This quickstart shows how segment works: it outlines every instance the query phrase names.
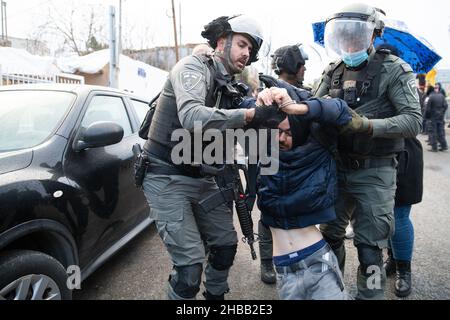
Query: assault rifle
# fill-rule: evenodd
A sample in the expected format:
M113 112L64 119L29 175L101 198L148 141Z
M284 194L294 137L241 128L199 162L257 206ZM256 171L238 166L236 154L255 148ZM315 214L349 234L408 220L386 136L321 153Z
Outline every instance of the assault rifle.
M204 175L207 175L219 177L223 180L223 185L220 190L199 202L199 206L206 212L208 212L220 205L234 201L236 210L243 236L242 241L250 246L251 254L253 261L257 258L254 248L255 239L253 231L253 222L251 217L251 213L245 201L247 196L244 191L240 175L240 170L243 170L247 184L249 180L246 166L241 164L226 164L219 167L202 164L201 166L201 170Z

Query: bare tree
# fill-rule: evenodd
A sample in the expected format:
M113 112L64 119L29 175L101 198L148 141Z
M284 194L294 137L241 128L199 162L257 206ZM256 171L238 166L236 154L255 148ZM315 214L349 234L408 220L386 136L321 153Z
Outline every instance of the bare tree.
M33 31L28 35L27 39L29 39L27 45L27 51L28 51L33 54L40 55L49 55L49 47L48 49L45 42L46 30L45 32L46 26L45 28L44 24L36 28L33 28Z
M140 50L149 48L154 46L155 34L154 30L152 29L150 25L139 25L134 22L131 23L125 19L122 24L122 47L124 50Z
M143 31L138 39L137 43L134 46L134 48L142 50L142 49L146 49L154 46L155 38L155 33L149 25L147 25L143 27Z
M107 32L108 28L107 13L107 6L100 4L95 5L86 3L82 0L69 2L65 6L61 6L59 1L52 0L48 4L46 16L38 27L34 28L33 32L29 36L30 39L40 43L44 42L51 44L56 56L73 52L79 55L84 55L91 52L107 48L109 43ZM155 27L150 25L148 21L142 24L123 15L122 28L122 47L125 52L129 51L146 49L154 46L155 34Z
M105 15L101 14L105 11L103 6L99 5L82 5L73 3L64 9L58 8L51 0L48 10L48 15L45 22L39 26L31 36L33 40L44 40L57 43L58 48L57 52L74 52L79 55L84 55L93 51L107 48L107 38L104 31L106 22Z

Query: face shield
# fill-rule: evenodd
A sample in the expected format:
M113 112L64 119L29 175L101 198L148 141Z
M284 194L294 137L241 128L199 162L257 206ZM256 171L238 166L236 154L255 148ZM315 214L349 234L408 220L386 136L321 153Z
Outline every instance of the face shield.
M271 50L271 43L266 41L265 40L262 44L261 48L259 49L258 56L259 59L263 59L269 57Z
M375 23L371 21L366 21L347 19L333 19L326 24L324 38L325 48L329 56L336 56L343 58L347 56L366 52L372 44L372 39L375 27Z
M327 56L325 49L321 46L315 43L311 43L307 44L304 44L301 46L308 58L305 63L306 71L304 77L304 85L313 87L316 82L321 78L323 71L329 64L332 60Z
M305 62L306 64L306 62L309 58L309 56L307 52L306 46L302 44L297 44L298 47L302 57Z

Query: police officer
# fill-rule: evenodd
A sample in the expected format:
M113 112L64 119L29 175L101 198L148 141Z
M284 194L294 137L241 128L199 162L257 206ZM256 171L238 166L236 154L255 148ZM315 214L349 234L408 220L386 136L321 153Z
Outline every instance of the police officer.
M281 47L277 49L274 53L272 57L272 61L271 66L274 71L279 77L282 80L298 88L303 88L304 75L306 70L305 64L308 59L308 56L301 44L297 44L295 45L290 45Z
M427 93L428 95L426 102L426 118L429 119L430 124L429 141L432 149L428 151L438 152L438 141L440 146L439 151L444 151L448 150L448 147L445 135L445 114L448 108L448 105L446 101L445 96L441 92L440 85L439 87L437 83L434 89L431 85Z
M272 56L271 67L279 78L277 79L267 75L260 75L260 79L268 88L273 86L281 88L285 88L292 99L299 102L311 98L311 93L303 88L302 85L304 78L305 69L305 64L308 57L301 44L282 46L276 50ZM260 220L258 224L259 245L260 257L261 281L267 284L274 284L276 281L276 275L272 261L272 248L273 244L270 229L266 226Z
M234 229L232 214L226 205L222 205L207 213L201 211L197 203L218 190L217 185L212 177L202 175L201 169L192 162L179 164L171 156L172 151L179 141L171 141L172 133L176 130L186 130L192 134L195 122L199 122L203 131L209 128L226 129L249 127L257 127L277 109L277 108L233 109L240 92L234 88L233 75L242 72L246 66L256 61L263 39L261 28L256 21L246 16L241 15L230 17L220 17L207 24L202 34L215 51L215 55L191 55L179 61L171 71L160 95L148 134L148 139L144 146L144 151L150 160L143 186L151 211L151 216L155 221L159 234L165 244L172 261L173 268L168 281L168 299L195 299L200 287L206 253L203 241L207 244L209 254L205 270L205 298L217 300L224 298L224 294L229 290L227 279L237 250L237 235Z
M346 7L336 14L327 19L325 29L325 48L340 56L341 60L332 64L325 70L318 87L315 92L316 96L329 96L344 99L355 112L351 125L359 132L340 135L338 146L340 162L338 169L339 195L336 207L337 220L321 226L321 230L338 257L342 271L344 270L345 258L344 236L349 220L353 219L353 226L355 234L354 243L357 248L359 263L357 278L358 299L384 299L385 275L382 265L382 248L386 247L393 230L393 211L396 186L396 154L404 149L404 138L416 136L420 132L422 117L413 72L410 66L399 58L384 50L374 51L373 43L376 36L381 36L384 26L379 10L364 4L354 4Z

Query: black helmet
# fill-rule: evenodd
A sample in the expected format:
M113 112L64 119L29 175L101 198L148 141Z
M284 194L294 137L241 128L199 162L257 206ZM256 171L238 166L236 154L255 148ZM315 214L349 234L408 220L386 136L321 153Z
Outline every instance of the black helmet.
M238 33L246 35L252 43L253 49L247 65L258 60L257 54L263 43L263 35L262 28L256 20L244 15L237 15L232 17L224 16L215 19L206 25L204 27L205 31L202 31L201 35L208 40L208 44L214 49L216 48L218 39L231 33Z
M303 49L301 43L296 45L284 46L276 50L272 56L272 68L277 75L279 75L283 72L294 75L298 72L301 66L305 65L306 60L308 60L308 56Z

